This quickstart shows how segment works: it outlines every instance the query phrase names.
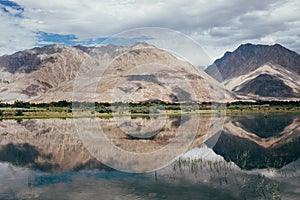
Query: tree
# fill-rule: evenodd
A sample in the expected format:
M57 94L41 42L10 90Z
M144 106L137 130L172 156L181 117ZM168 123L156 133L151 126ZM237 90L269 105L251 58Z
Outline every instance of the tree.
M14 102L14 107L19 108L30 108L30 103L28 102L18 101L18 100Z
M15 116L23 116L23 111L21 110L17 110L15 114Z

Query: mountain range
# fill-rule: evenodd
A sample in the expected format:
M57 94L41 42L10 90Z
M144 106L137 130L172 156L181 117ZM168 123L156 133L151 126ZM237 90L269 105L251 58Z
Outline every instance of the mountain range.
M270 46L264 45L243 44L232 52L226 52L222 58L218 59L204 71L174 56L168 52L146 43L137 43L131 46L121 46L111 45L95 47L52 45L25 50L9 55L0 56L0 101L5 102L13 102L17 100L33 102L47 102L63 100L72 101L87 101L110 102L120 101L127 102L137 102L157 99L170 102L200 101L231 101L243 99L284 100L298 100L300 96L300 55L278 44Z
M238 98L247 99L261 99L268 100L279 99L283 100L290 99L295 99L300 97L300 55L278 44L270 46L266 45L255 45L247 43L240 46L233 52L226 52L222 58L218 59L210 66L206 70L206 72L219 81L223 83L226 89L236 94Z

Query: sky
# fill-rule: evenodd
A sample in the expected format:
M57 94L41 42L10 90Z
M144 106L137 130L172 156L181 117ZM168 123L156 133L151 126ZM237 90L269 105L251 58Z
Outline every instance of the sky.
M207 54L213 60L220 57L227 51L234 51L240 44L248 43L272 45L278 43L296 52L300 53L300 4L298 0L253 0L249 1L239 0L197 0L193 1L173 0L99 0L16 0L12 1L6 0L0 0L0 55L8 54L37 46L42 46L56 43L68 45L96 45L109 38L132 29L147 27L157 27L174 30L185 35L197 43ZM148 40L150 44L153 38L142 34L140 37L128 38L129 42L125 43L127 38L114 38L127 44L142 40Z

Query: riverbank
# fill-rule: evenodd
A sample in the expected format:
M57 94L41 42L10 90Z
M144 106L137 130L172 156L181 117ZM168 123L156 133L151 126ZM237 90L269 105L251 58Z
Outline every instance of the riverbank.
M72 118L95 117L101 118L124 117L129 117L133 118L142 117L169 116L194 115L208 115L215 114L219 115L242 114L250 114L254 113L261 114L267 116L273 113L300 113L300 107L271 106L267 107L247 107L242 107L229 108L223 107L218 109L210 108L204 108L193 110L188 110L183 107L182 110L178 109L174 110L159 110L151 113L151 109L148 113L129 112L131 111L121 113L117 112L97 112L96 109L84 110L73 110L67 107L54 107L50 109L32 108L0 108L0 119L34 119L57 118Z

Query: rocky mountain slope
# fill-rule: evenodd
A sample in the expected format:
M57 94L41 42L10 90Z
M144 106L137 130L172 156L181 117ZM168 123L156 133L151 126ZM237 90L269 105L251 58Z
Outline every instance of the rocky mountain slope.
M206 74L188 63L180 60L167 52L145 43L138 43L129 47L109 45L95 48L82 46L70 47L58 45L52 45L18 52L12 55L7 55L0 57L0 89L1 101L10 102L17 100L36 102L46 102L63 100L86 101L103 101L107 102L118 101L142 101L152 99L159 99L165 101L203 101L231 99L232 95L223 89L222 85Z
M71 47L59 45L53 45L21 51L14 54L0 57L0 100L4 102L13 102L17 100L36 102L47 102L63 100L111 102L116 101L145 101L151 99L176 102L185 101L230 101L234 99L293 100L298 100L300 96L300 55L278 44L271 46L247 44L242 45L233 52L226 52L223 57L217 60L207 68L205 73L192 65L179 59L167 52L145 43L138 43L130 47L110 45L98 47L89 47L79 46Z
M43 101L42 95L52 91L56 91L65 86L67 82L72 82L76 77L80 70L91 70L89 66L83 67L83 63L92 65L93 60L88 53L93 49L79 46L75 47L70 47L59 45L51 45L40 48L35 48L19 52L12 55L7 55L0 57L0 69L1 73L0 82L0 88L1 100L9 102L17 100L30 101L34 101L34 99L39 98ZM100 47L97 51L103 62L112 58L107 53L108 50L116 52L121 48L109 44L106 48ZM65 99L64 95L59 97L60 100ZM43 99L47 102L50 99Z
M213 65L209 66L206 70L206 72L225 85L227 89L238 94L242 98L265 99L295 99L300 98L300 55L295 52L289 50L279 44L271 45L273 46L261 45L245 44L240 46L234 52L226 52L222 58L216 60ZM218 78L222 76L222 80Z

